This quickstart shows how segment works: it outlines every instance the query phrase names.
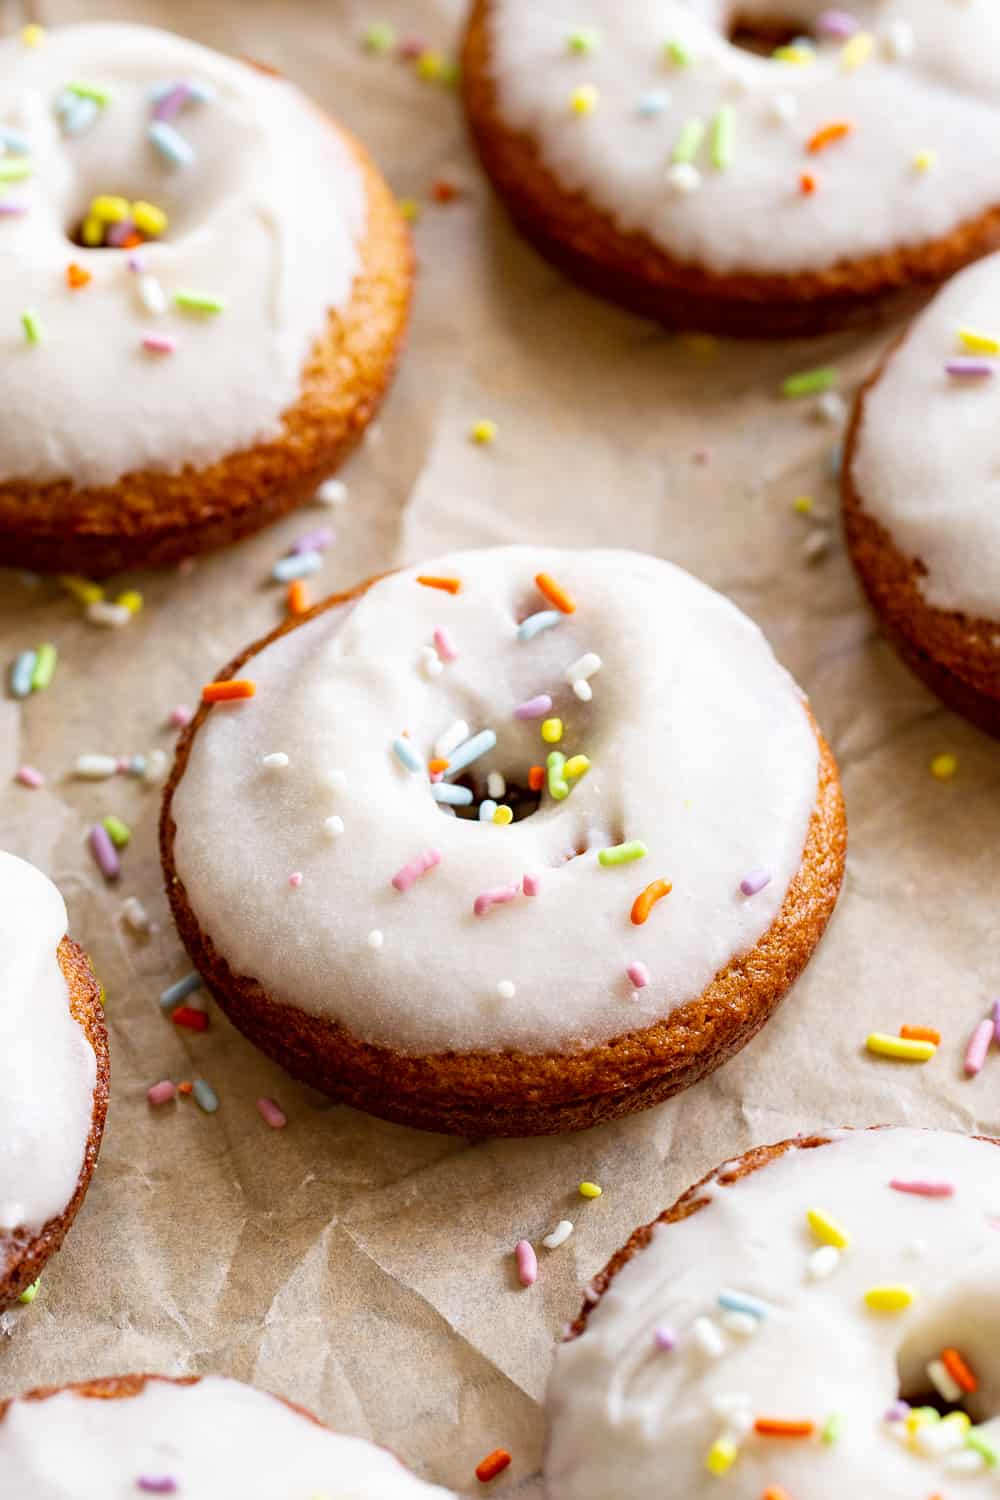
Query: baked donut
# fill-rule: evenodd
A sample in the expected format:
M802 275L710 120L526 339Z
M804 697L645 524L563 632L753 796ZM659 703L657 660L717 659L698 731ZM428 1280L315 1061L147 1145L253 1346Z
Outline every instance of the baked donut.
M610 0L475 0L465 43L463 71L465 108L483 163L520 231L565 272L603 296L668 324L734 335L793 337L867 322L999 244L1000 18L991 0L862 0L843 10L812 0L776 7L771 0L632 0L625 6ZM756 41L787 42L768 56L754 55L731 40L748 31Z
M886 632L912 670L950 706L992 734L1000 736L1000 521L996 506L996 474L1000 450L992 376L1000 370L1000 329L995 306L1000 274L1000 255L965 270L941 291L888 354L859 397L849 431L842 475L843 510L849 551L863 587Z
M32 1391L17 1399L0 1403L0 1497L4 1500L61 1500L116 1500L139 1495L176 1495L184 1500L336 1500L446 1500L450 1492L419 1480L387 1451L361 1439L334 1433L303 1408L236 1381L213 1376L172 1379L162 1376L132 1375Z
M631 1500L694 1500L723 1494L733 1500L819 1500L857 1493L901 1500L953 1492L971 1500L994 1496L1000 1447L997 1276L1000 1266L996 1212L997 1142L936 1131L889 1129L804 1137L754 1151L719 1168L628 1241L591 1285L584 1308L557 1354L548 1394L550 1426L545 1467L548 1500L602 1500L627 1493Z
M206 983L238 1028L291 1072L336 1098L401 1123L461 1134L529 1135L581 1128L656 1103L713 1070L757 1032L807 961L832 911L842 875L846 829L835 763L801 694L754 625L730 603L669 563L636 553L507 547L454 554L341 595L248 649L222 675L253 698L203 705L180 741L161 816L161 849L169 896L182 938Z
M0 1311L35 1281L49 1257L58 1250L86 1194L100 1148L109 1094L108 1046L100 988L84 952L66 936L67 914L60 893L38 869L0 850Z
M118 569L166 564L250 534L307 499L357 443L388 385L405 326L411 286L410 237L389 190L362 147L284 80L154 28L90 23L52 31L35 47L14 37L0 48L0 261L0 359L5 396L0 417L0 564L99 575Z

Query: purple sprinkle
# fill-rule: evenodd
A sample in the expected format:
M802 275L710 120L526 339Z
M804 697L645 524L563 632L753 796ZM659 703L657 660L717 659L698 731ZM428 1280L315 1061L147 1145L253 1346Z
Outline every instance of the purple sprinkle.
M659 1325L654 1331L653 1337L654 1347L661 1352L670 1352L677 1346L677 1336L674 1330L667 1325Z
M892 1404L886 1412L884 1420L888 1422L896 1422L904 1420L911 1410L910 1406L906 1401L899 1399Z
M835 39L844 40L854 35L859 29L860 23L854 15L844 10L831 9L821 13L817 21L817 29L820 34Z
M335 531L329 527L324 527L302 535L293 543L292 553L296 555L306 552L315 551L323 551L335 542Z
M127 217L110 225L106 234L106 244L110 247L120 248L123 244L135 231L135 225L133 220Z
M114 881L120 874L120 862L116 851L107 831L102 824L92 826L88 838L89 845L93 856L101 872L108 881Z
M129 271L136 273L142 273L145 269L145 260L141 253L134 252L129 255L127 262L127 267Z
M171 88L159 101L154 108L152 116L154 120L167 121L174 119L191 97L191 90L188 84L181 82Z
M22 215L27 212L27 204L8 199L6 200L0 200L0 216L5 217L14 217Z
M541 694L518 705L514 711L514 717L523 720L530 720L542 718L549 713L552 707L552 698L546 694Z
M772 879L771 872L761 867L752 871L741 880L739 889L743 895L749 897L758 893L769 884Z
M178 1488L177 1481L169 1476L139 1476L136 1481L136 1488L142 1492L154 1494L171 1494L176 1493Z
M945 366L946 373L951 376L959 378L977 378L991 377L995 372L995 365L993 361L984 358L960 356L946 361Z
M994 1026L995 1039L998 1045L1000 1045L1000 998L993 1001L992 1014Z

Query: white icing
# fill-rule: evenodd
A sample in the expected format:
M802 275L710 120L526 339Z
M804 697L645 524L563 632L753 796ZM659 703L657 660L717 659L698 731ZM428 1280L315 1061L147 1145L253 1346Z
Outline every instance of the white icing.
M509 547L453 555L382 580L350 610L322 615L270 645L243 669L258 684L255 698L213 710L197 736L174 800L176 866L201 926L237 974L255 976L274 997L344 1023L356 1037L405 1051L582 1048L655 1022L702 993L719 969L756 943L775 918L801 859L817 792L819 750L799 692L756 627L732 604L671 564L636 553ZM424 756L456 721L497 732L498 747L472 767L482 796L490 770L524 786L529 766L546 760L539 722L515 719L515 705L548 693L566 726L560 751L587 754L593 766L561 803L544 797L538 813L505 827L444 816L425 778L402 770L390 747L404 729ZM548 606L532 581L540 570L552 575L578 600L578 611L529 641L517 638L517 621ZM541 890L474 916L476 896L541 871ZM422 651L439 626L447 626L459 654L431 679L421 670ZM642 927L629 922L632 902L648 883L661 877L674 885ZM635 838L647 844L647 857L616 869L598 866L599 847ZM565 670L589 651L601 657L589 704L574 694ZM396 872L429 848L442 860L402 895L389 883ZM463 588L456 597L416 583L416 573L459 577ZM753 898L740 895L740 879L763 866L773 879ZM651 983L635 991L625 969L646 964ZM290 756L279 776L261 765L263 754ZM327 819L341 817L344 831L331 839Z
M191 1387L152 1379L136 1397L100 1400L65 1391L44 1401L16 1401L0 1424L0 1500L98 1500L134 1500L143 1493L136 1480L174 1478L178 1500L374 1500L447 1500L447 1492L418 1480L389 1453L362 1440L333 1433L262 1392L228 1379L207 1376Z
M867 397L851 473L865 510L888 530L898 550L908 559L920 559L928 570L918 583L930 605L1000 621L1000 379L1000 362L993 380L949 377L944 364L957 356L969 357L957 334L962 328L1000 339L997 295L1000 284L1000 256L992 256L968 269L949 282L915 321Z
M656 1228L651 1243L617 1274L579 1339L559 1349L549 1391L550 1437L546 1468L549 1500L601 1500L626 1492L634 1500L726 1495L731 1500L758 1500L769 1486L811 1500L873 1493L895 1500L953 1491L970 1500L997 1495L998 1473L975 1466L966 1476L950 1472L950 1459L923 1456L894 1437L882 1418L900 1390L927 1393L926 1365L946 1348L958 1348L981 1382L969 1412L995 1446L1000 1436L1000 1301L997 1294L1000 1236L988 1220L999 1206L997 1146L948 1133L895 1129L846 1136L815 1150L793 1150L746 1179L708 1193L708 1206L682 1222ZM769 1439L750 1433L724 1480L705 1471L704 1456L728 1423L716 1413L726 1396L746 1396L751 1417L809 1419L821 1427L834 1412L843 1418L839 1441ZM697 1317L719 1323L718 1293L728 1288L762 1299L772 1310L748 1338L724 1334L726 1348L714 1361L697 1352L691 1330ZM805 1219L813 1207L836 1219L853 1237L833 1272L821 1282L808 1278L806 1265L817 1244ZM909 1284L916 1298L906 1312L875 1314L863 1302L868 1288L889 1283ZM909 1196L887 1186L893 1178L949 1181L957 1190L950 1200ZM675 1328L679 1342L670 1354L655 1351L652 1332L661 1323Z
M66 1208L75 1191L92 1122L96 1061L89 1041L70 1013L68 988L57 959L57 948L67 929L66 909L58 891L38 869L0 850L0 1266L2 1270L5 1232L24 1227L35 1232Z
M0 354L7 376L0 422L0 480L48 481L69 476L78 486L111 484L126 472L202 466L280 432L280 414L297 399L302 367L330 309L346 303L358 265L356 242L365 220L364 183L341 136L294 87L169 33L139 26L98 24L49 31L44 45L27 49L16 36L0 45L0 124L27 136L36 170L28 182L0 186L0 200L28 205L21 217L0 217ZM141 250L148 271L172 302L161 317L142 304L138 275L127 269L128 250L82 248L69 241L92 197L117 194L158 204L171 218L167 236ZM196 154L188 166L172 167L147 140L151 89L171 79L194 79L212 85L214 101L190 105L171 122ZM73 79L99 84L112 99L85 134L64 135L53 108L58 94ZM223 297L226 309L215 317L184 313L172 305L176 290ZM176 338L175 354L146 353L140 343L148 331ZM28 345L21 330L22 312L34 308L42 325L41 343ZM90 285L72 292L64 279L70 261L92 273Z
M1000 166L1000 10L993 0L858 0L846 7L877 40L869 60L850 72L842 66L839 43L822 42L812 65L794 65L752 55L726 40L727 16L787 20L808 29L829 6L828 0L793 0L776 8L772 0L628 0L490 0L491 57L504 120L535 137L546 165L568 190L580 190L627 231L641 231L672 256L718 272L792 273L934 241L997 203ZM707 136L694 164L701 180L670 172L671 156L683 125L694 117L710 123L721 106L732 106L735 138L731 166L721 171L711 165ZM853 122L853 135L814 156L805 146L817 130L838 119ZM595 27L602 39L595 51L579 57L567 46L570 32ZM584 116L571 112L572 90L591 84L600 92L596 109ZM693 59L687 67L672 66L664 56L669 41L681 41ZM643 116L639 101L655 92L668 101L661 113ZM801 173L813 172L820 187L808 198L798 188ZM923 149L937 152L936 164L924 173L913 160ZM901 22L912 26L913 50L898 47Z

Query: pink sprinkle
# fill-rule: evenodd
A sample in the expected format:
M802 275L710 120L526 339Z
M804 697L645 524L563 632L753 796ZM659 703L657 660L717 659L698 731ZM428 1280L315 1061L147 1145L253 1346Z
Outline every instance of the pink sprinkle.
M109 247L120 248L124 243L135 231L135 223L128 217L109 226L106 235L106 243Z
M946 373L953 377L962 378L982 378L991 377L995 371L995 365L993 361L982 358L958 356L945 362Z
M405 865L392 877L391 884L397 891L406 892L423 875L440 864L442 856L437 848L428 848Z
M655 1348L662 1352L669 1352L675 1348L677 1343L677 1336L674 1330L666 1325L659 1325L654 1331L653 1340Z
M752 871L740 881L740 889L742 894L747 897L755 895L769 884L772 878L771 872L762 868L758 868Z
M835 39L846 39L854 35L859 29L859 21L851 13L841 10L831 9L821 13L817 21L817 29L820 34Z
M436 784L442 782L444 778L444 773L439 771L430 773L429 779L432 784Z
M173 1082L169 1080L163 1080L150 1087L147 1091L147 1098L149 1103L154 1106L158 1106L174 1100L176 1096L176 1088Z
M492 906L512 901L519 893L519 886L515 884L490 889L476 897L473 906L474 915L481 916L486 913Z
M334 544L336 535L332 527L323 527L302 535L296 539L291 549L292 554L297 555L311 551L322 551Z
M172 710L169 716L168 722L171 727L182 728L188 725L191 721L193 715L189 706L182 704L178 704Z
M995 1039L1000 1046L1000 999L996 999L993 1004L992 1014L993 1018L995 1033Z
M965 1074L970 1077L978 1074L984 1065L990 1044L994 1036L994 1023L992 1018L986 1018L977 1025L969 1041L964 1062Z
M15 779L24 786L34 789L42 788L45 783L44 775L34 767L26 764L21 766L16 773Z
M0 200L0 217L15 217L23 215L27 210L27 204L11 200Z
M541 883L541 873L525 873L522 882L522 889L525 896L530 897L534 897L538 895Z
M642 988L648 985L650 981L649 971L645 964L639 960L628 965L626 972L629 979L636 988Z
M531 1244L527 1240L523 1239L516 1244L515 1251L519 1281L523 1287L529 1287L536 1282L538 1274L538 1267L537 1256Z
M514 717L523 720L532 720L542 718L552 710L552 697L546 694L541 694L518 705L514 711Z
M272 1129L283 1129L287 1123L287 1118L280 1106L272 1099L268 1097L261 1097L256 1100L256 1108L263 1119Z
M296 889L302 886L303 880L303 876L301 872L294 872L288 876L288 882L289 886Z
M405 60L417 60L427 49L427 44L423 39L416 37L404 38L400 43L398 49L399 56Z
M438 627L433 634L433 640L439 656L442 660L450 662L457 659L458 652L451 634L446 627Z
M945 1198L953 1196L956 1190L953 1184L946 1182L935 1182L923 1180L910 1181L898 1179L892 1179L889 1184L890 1188L896 1191L908 1194L931 1198Z
M88 843L95 861L107 881L113 881L120 873L120 863L116 850L106 829L100 823L92 827L88 836Z
M117 761L117 769L119 773L127 773L130 767L130 758L126 756L120 756Z
M156 353L167 354L175 352L176 348L176 340L170 335L154 333L148 333L141 339L142 347L148 351Z
M182 81L169 90L157 103L152 113L152 119L159 121L169 121L175 118L187 102L191 95L190 87Z

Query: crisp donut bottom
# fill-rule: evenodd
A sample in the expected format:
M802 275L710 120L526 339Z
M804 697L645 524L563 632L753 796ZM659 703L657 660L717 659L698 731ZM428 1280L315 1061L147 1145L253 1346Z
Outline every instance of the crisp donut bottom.
M96 1057L96 1077L90 1130L76 1187L72 1197L60 1214L49 1219L36 1235L21 1228L5 1239L0 1236L0 1311L12 1304L39 1276L46 1263L59 1249L86 1195L100 1150L110 1093L110 1071L108 1041L99 984L86 955L77 943L65 936L58 947L59 963L67 984L71 1014L84 1033Z
M714 1071L759 1031L811 957L834 908L843 878L847 825L834 757L805 705L820 750L817 793L800 866L774 922L752 949L730 961L701 995L652 1027L625 1033L607 1043L580 1053L451 1052L414 1056L356 1039L347 1028L274 999L253 976L235 974L200 924L175 865L172 798L185 772L194 739L211 708L203 704L179 741L175 763L166 786L160 821L160 848L167 893L182 940L215 999L239 1030L295 1077L335 1099L396 1123L463 1136L529 1136L580 1130L655 1105ZM329 598L300 619L287 622L237 657L220 676L233 677L257 654L292 628L362 595L374 579L352 591Z
M533 137L506 126L492 75L489 34L490 0L475 0L463 42L462 85L467 122L483 165L517 229L543 256L588 290L635 313L673 327L736 337L794 338L871 325L915 309L930 291L965 265L1000 246L1000 205L934 241L856 260L844 260L824 270L786 275L719 275L669 256L644 234L624 232L583 194L568 192L545 165Z

